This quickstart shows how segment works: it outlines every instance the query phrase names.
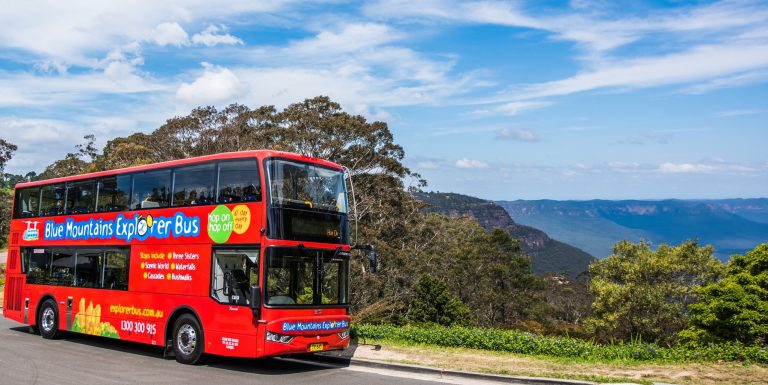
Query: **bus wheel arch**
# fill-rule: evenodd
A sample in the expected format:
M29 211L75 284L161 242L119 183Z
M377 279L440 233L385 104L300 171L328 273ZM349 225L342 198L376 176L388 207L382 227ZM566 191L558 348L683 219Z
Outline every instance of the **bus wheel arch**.
M174 310L166 323L165 332L166 350L173 352L178 362L193 365L201 363L204 359L205 345L202 323L198 314L193 309L183 306Z
M53 295L49 293L44 293L35 305L34 309L33 318L29 322L31 328L37 330L39 326L39 322L40 318L39 319L42 304L47 300L51 300L57 302L56 301Z
M37 306L36 312L35 325L41 336L46 339L57 339L60 335L60 319L58 305L54 297L50 293L42 296Z

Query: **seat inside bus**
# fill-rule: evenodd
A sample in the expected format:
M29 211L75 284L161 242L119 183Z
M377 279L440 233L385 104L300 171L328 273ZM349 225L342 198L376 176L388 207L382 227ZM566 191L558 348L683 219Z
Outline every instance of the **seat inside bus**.
M295 302L292 297L281 295L270 296L267 302L270 305L293 305L296 303Z

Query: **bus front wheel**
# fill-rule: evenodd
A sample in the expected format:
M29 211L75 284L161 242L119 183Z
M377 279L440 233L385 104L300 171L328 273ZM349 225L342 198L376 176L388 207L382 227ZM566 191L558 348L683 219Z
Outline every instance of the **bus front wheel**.
M58 337L59 333L59 324L58 309L56 303L51 299L47 299L42 304L38 315L37 326L42 337L48 339L54 339Z
M173 340L172 339L174 353L177 361L184 364L188 364L192 365L201 363L203 356L204 344L202 330L199 323L195 317L190 314L182 314L176 321L174 325Z

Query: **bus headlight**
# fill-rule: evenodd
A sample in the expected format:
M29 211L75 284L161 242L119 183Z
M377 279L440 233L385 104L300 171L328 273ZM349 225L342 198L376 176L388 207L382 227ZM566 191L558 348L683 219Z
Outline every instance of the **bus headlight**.
M350 330L348 329L342 332L338 332L337 334L342 340L349 337L350 333Z
M293 336L279 334L268 331L266 333L266 340L272 342L277 342L286 344L291 342L294 338Z

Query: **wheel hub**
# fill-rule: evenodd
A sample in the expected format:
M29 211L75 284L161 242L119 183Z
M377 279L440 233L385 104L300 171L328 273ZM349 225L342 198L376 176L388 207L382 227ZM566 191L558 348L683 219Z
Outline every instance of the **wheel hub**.
M41 319L41 327L47 332L53 330L55 322L55 314L54 310L50 307L46 307L43 312Z
M196 332L192 326L187 324L183 324L179 329L177 336L177 346L180 351L187 355L192 354L196 347L197 343L197 339Z

